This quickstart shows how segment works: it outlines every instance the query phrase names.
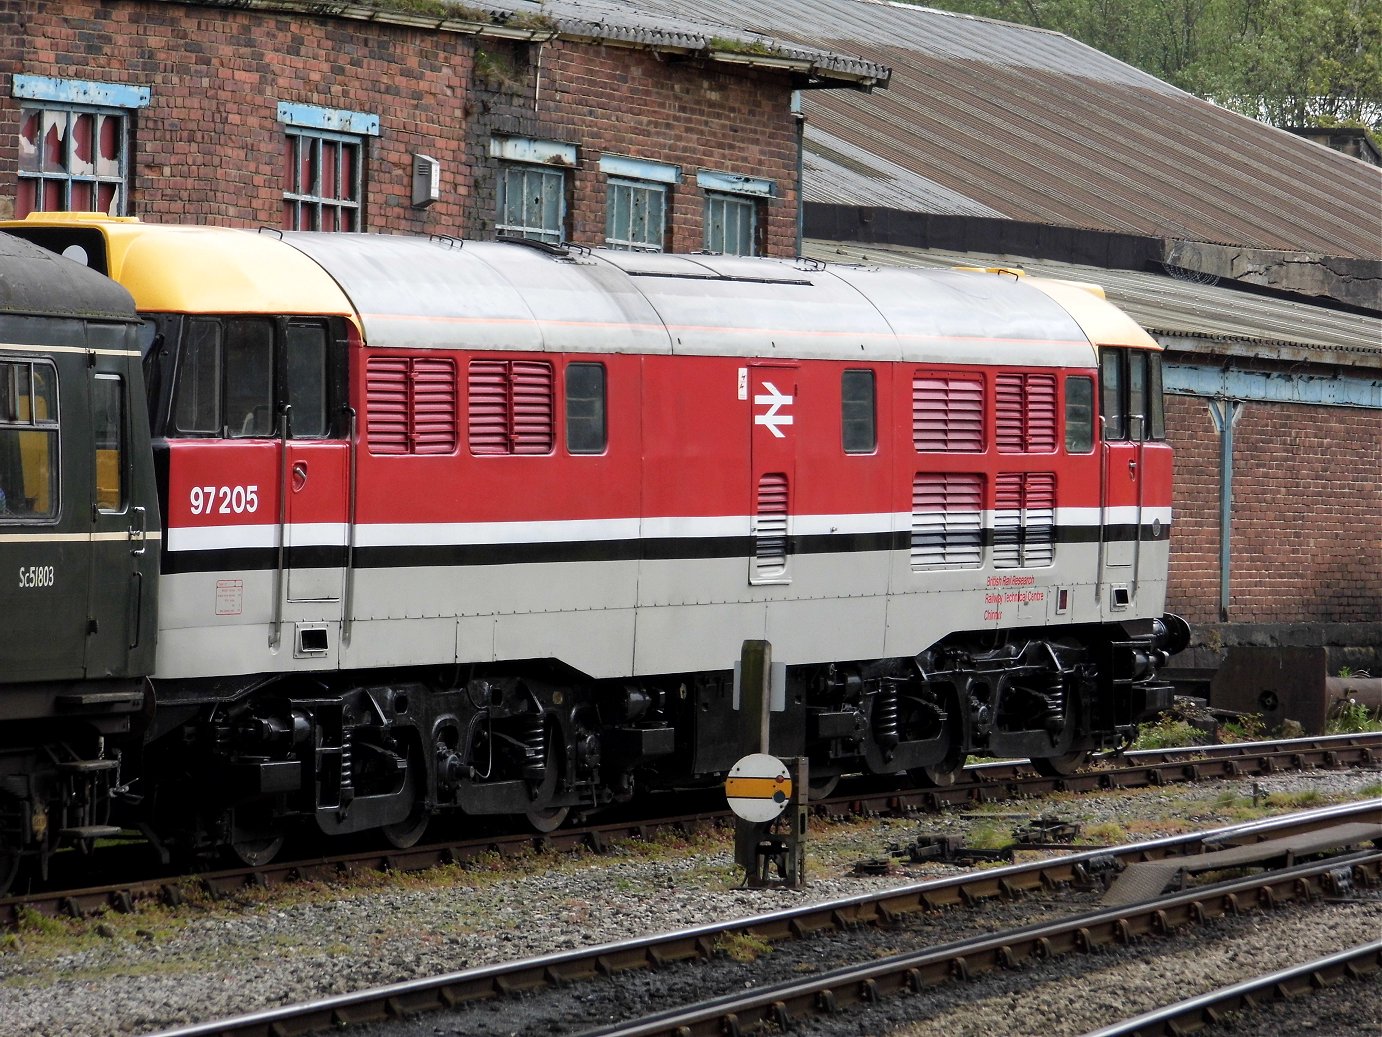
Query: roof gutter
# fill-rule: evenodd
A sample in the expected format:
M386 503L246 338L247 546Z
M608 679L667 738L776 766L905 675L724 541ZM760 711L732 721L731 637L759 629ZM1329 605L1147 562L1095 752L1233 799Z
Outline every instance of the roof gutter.
M479 21L414 11L388 10L370 4L339 2L332 0L200 0L201 5L229 9L284 12L381 24L474 36L529 42L545 42L561 35L551 24L519 24ZM163 3L189 6L192 0L154 0Z

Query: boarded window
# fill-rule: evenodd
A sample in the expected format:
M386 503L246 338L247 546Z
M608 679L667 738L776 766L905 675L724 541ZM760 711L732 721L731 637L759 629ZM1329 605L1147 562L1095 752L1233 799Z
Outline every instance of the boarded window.
M1057 412L1056 380L1054 374L1002 373L997 376L995 383L995 413L996 441L1000 453L1052 452L1056 449Z
M1055 511L1055 477L1053 473L1002 473L996 478L995 493L993 564L995 568L1039 567L1052 565L1054 558Z
M553 451L555 435L553 366L549 363L531 361L475 360L470 363L468 381L469 442L471 451L475 455L548 454Z
M607 188L606 246L619 249L639 249L661 251L664 246L667 187L661 183L611 178Z
M779 580L786 575L788 542L787 537L787 524L789 505L789 483L785 473L765 473L760 477L758 485L754 531L754 560L753 575L756 580Z
M20 108L17 192L14 215L19 219L33 212L75 211L97 211L111 215L123 215L126 208L126 184L129 168L127 133L130 111L51 102L38 106Z
M981 452L984 448L984 382L977 376L940 375L918 372L913 379L913 431L915 448L920 452Z
M366 438L371 454L451 454L457 449L458 415L455 362L447 358L370 357L366 366Z
M505 164L499 168L498 187L498 213L495 230L500 234L545 241L554 244L563 240L565 223L565 172L540 165Z
M911 564L914 569L976 567L982 562L982 531L984 476L978 473L917 473L914 477L911 546Z
M285 184L282 220L283 230L350 231L363 230L363 160L366 138L357 135L293 126L286 129L284 142Z

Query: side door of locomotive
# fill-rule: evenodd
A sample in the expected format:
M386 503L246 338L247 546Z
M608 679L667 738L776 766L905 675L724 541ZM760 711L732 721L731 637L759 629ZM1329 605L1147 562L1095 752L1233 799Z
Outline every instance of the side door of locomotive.
M1100 397L1102 438L1101 563L1101 599L1104 609L1115 612L1129 608L1136 594L1145 480L1144 448L1147 426L1147 353L1129 349L1103 347L1100 351L1101 380Z
M159 555L157 541L160 522L153 482L147 420L137 351L100 347L91 352L83 403L91 438L84 457L72 457L67 462L90 467L92 494L82 505L90 509L91 559L85 650L85 671L88 678L131 676L151 669L156 636L155 611Z
M797 439L794 430L797 395L797 369L795 365L773 364L751 364L740 372L740 391L750 401L750 549L748 561L749 582L753 585L783 585L791 582L790 560L791 550L790 537Z
M326 320L292 318L285 322L280 333L280 407L287 405L286 437L281 437L280 484L282 499L284 566L282 593L286 600L287 618L296 624L293 652L300 657L318 657L336 653L336 634L342 620L349 514L350 451L348 417L342 412L344 351L337 339L341 337Z

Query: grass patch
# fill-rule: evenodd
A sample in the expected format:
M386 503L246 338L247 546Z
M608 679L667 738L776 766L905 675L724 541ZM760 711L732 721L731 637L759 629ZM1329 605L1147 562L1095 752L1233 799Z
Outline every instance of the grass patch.
M1129 748L1136 750L1149 750L1196 747L1207 744L1212 740L1205 732L1186 721L1163 713L1155 723L1138 726L1138 735Z
M1382 709L1374 710L1355 700L1350 699L1337 705L1327 721L1326 734L1347 734L1366 733L1382 731Z
M723 933L713 943L714 951L738 963L752 963L762 956L772 952L772 945L761 938L741 933Z

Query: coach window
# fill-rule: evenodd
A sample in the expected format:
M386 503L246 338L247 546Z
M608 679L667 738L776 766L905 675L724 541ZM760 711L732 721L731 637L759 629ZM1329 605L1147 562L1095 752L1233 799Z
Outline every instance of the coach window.
M1094 439L1093 380L1087 377L1071 377L1066 380L1065 395L1065 446L1068 453L1089 453L1093 448Z
M97 375L93 387L93 429L95 481L95 504L98 510L108 512L121 512L125 506L125 491L124 480L125 462L123 380L117 376Z
M57 515L58 459L58 407L56 370L45 362L0 361L0 522L17 522L54 519Z
M596 363L571 363L566 367L565 380L567 450L573 454L599 454L605 451L607 443L606 408L606 374L604 365Z
M369 137L379 135L379 118L370 114L282 102L278 106L278 121L284 125L284 184L282 226L284 230L361 231L365 229L365 160Z
M130 124L134 111L149 105L150 89L126 85L22 75L13 76L12 95L19 100L18 181L14 216L20 219L32 212L98 211L112 216L127 213L127 184L131 161L129 153Z
M1124 396L1125 384L1123 369L1123 350L1106 348L1101 351L1101 385L1100 389L1101 415L1103 422L1103 438L1107 441L1122 441L1128 438L1127 410Z
M706 194L704 221L704 243L707 251L732 255L762 255L764 251L764 229L763 210L775 189L771 180L720 172L702 171L697 176L697 184Z
M876 422L876 397L875 376L872 370L854 370L845 370L842 374L841 388L842 398L842 444L845 452L855 454L872 454L877 447Z

